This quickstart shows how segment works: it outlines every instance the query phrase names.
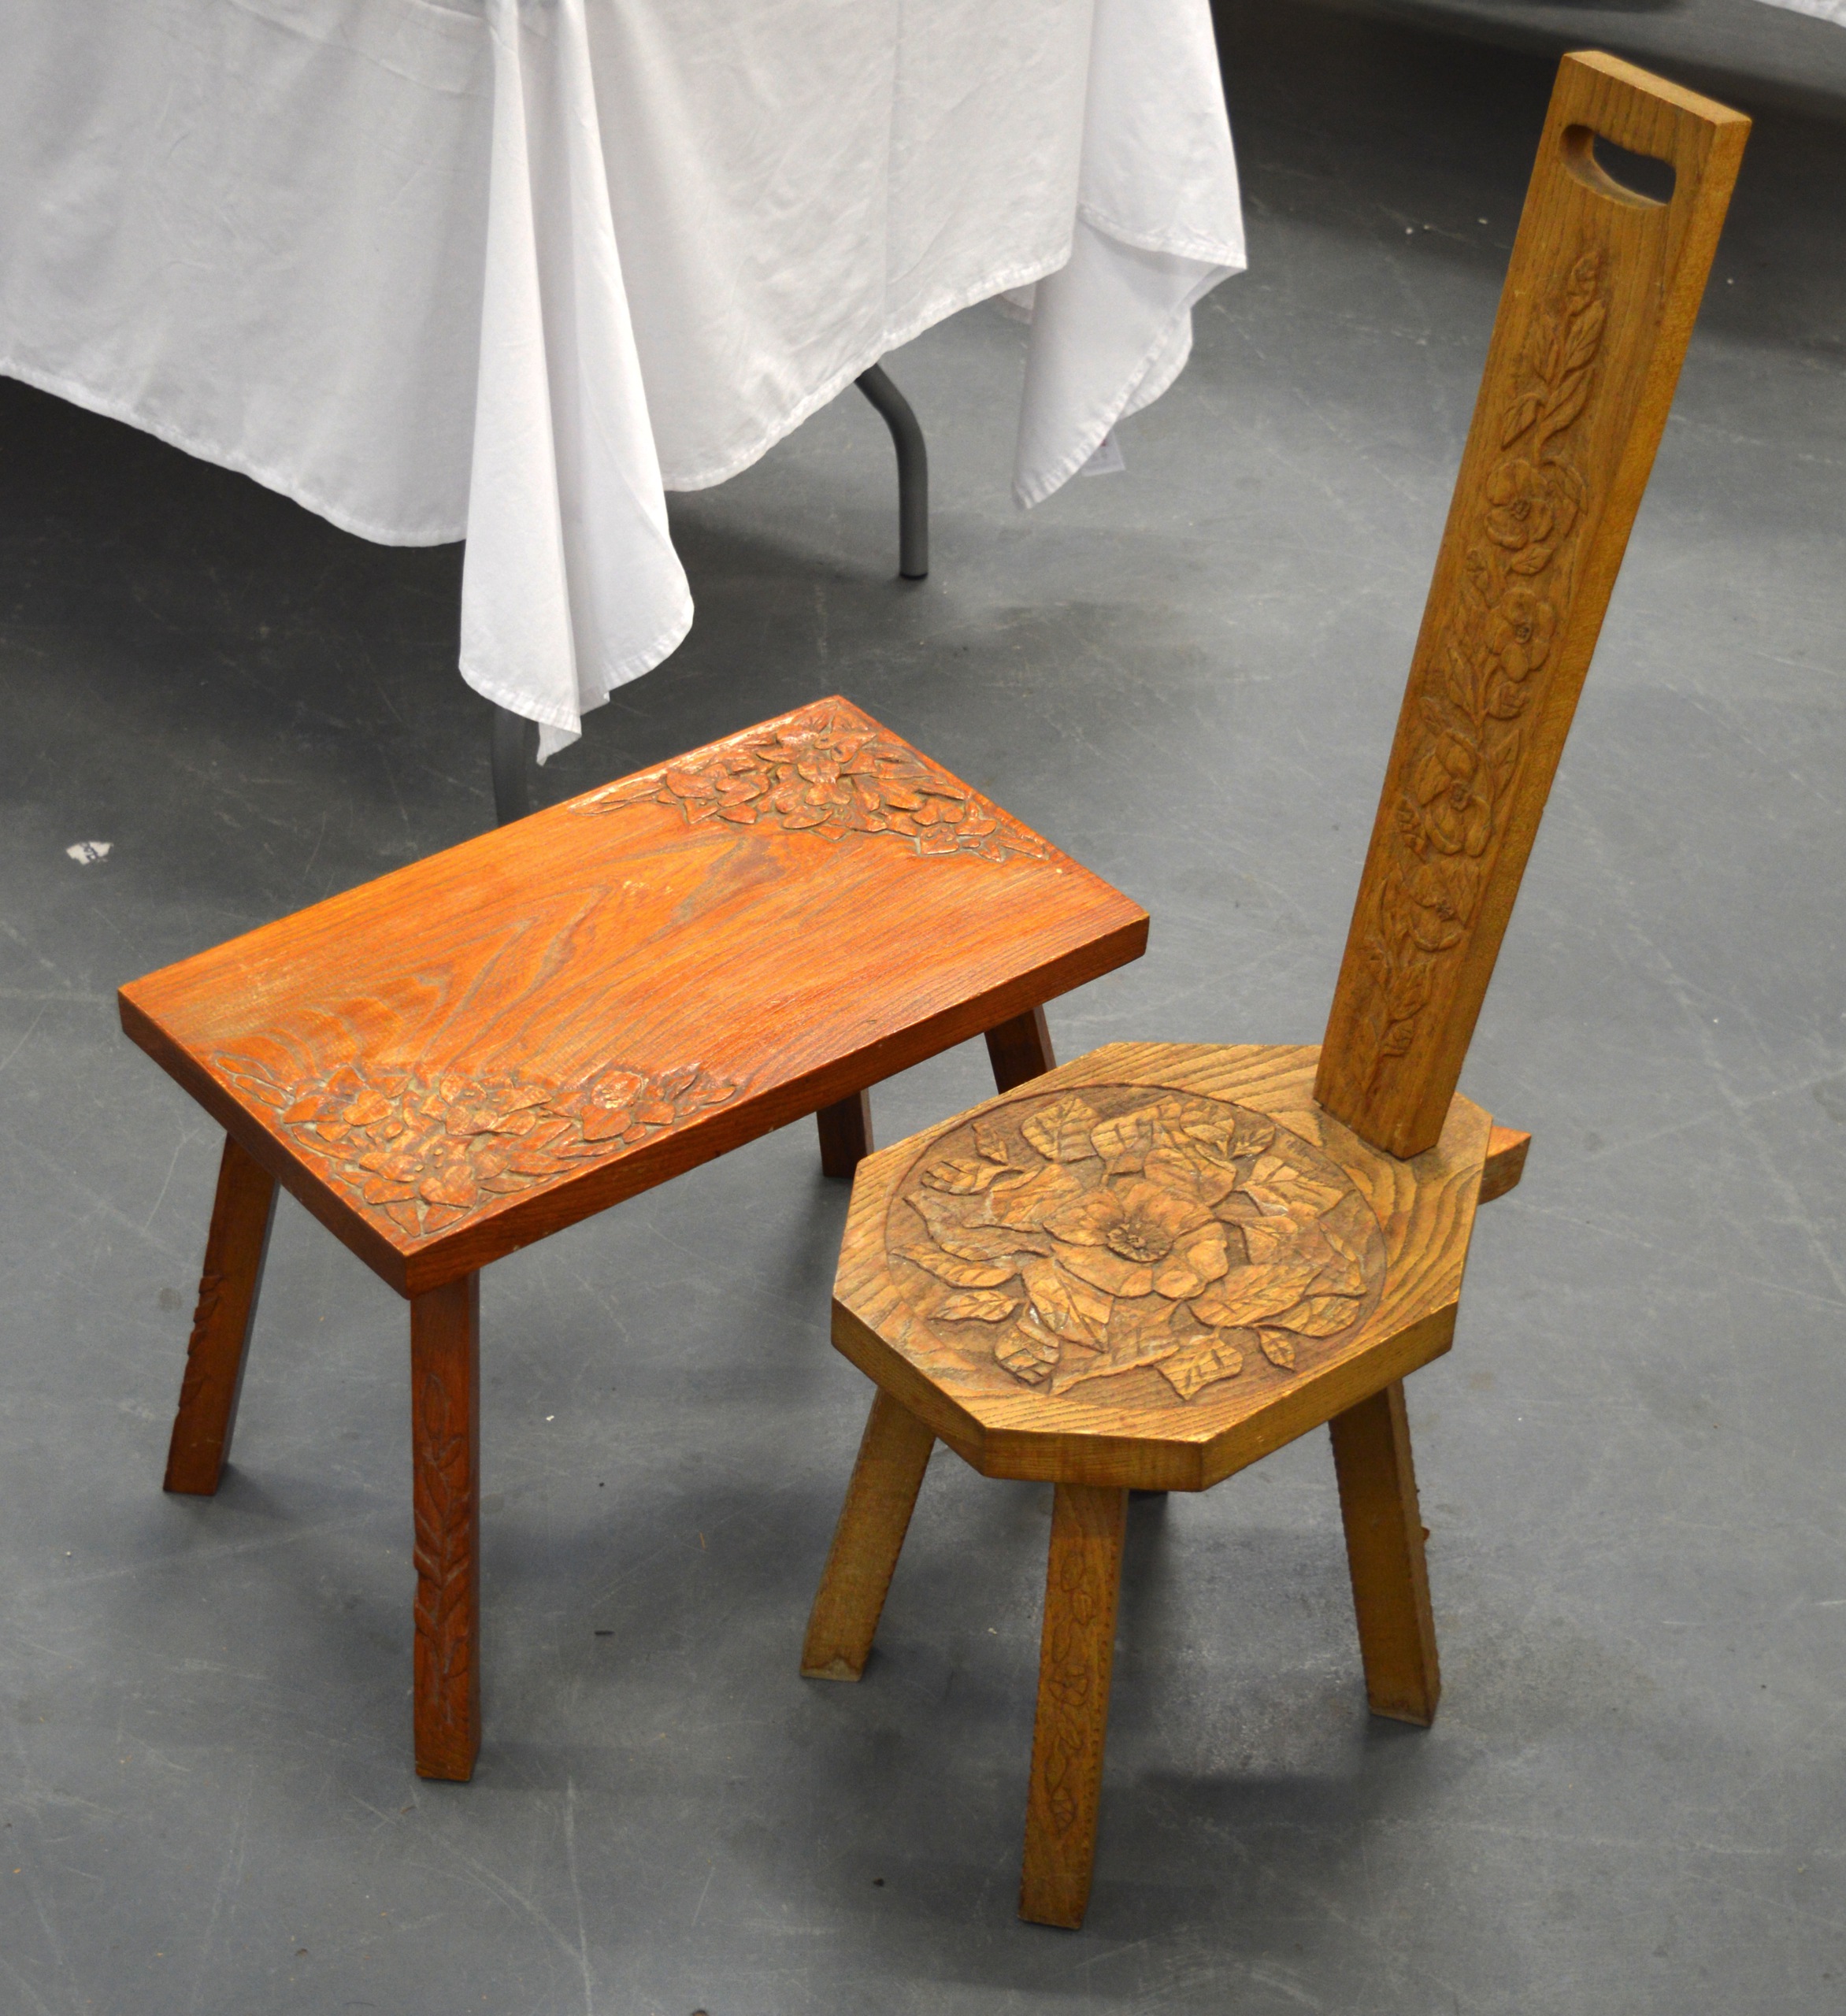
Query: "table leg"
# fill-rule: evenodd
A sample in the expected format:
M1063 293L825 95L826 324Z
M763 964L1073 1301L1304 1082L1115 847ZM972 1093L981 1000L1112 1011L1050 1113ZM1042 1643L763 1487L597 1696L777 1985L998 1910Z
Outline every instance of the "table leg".
M276 1180L228 1135L220 1168L181 1393L170 1440L164 1489L188 1495L215 1494L229 1453L254 1318L274 1215Z
M426 1778L465 1781L471 1777L480 1744L479 1561L479 1275L476 1273L413 1298L410 1309L416 1592L413 1697L416 1772Z
M986 1041L998 1090L1003 1094L1055 1068L1056 1062L1043 1007L1039 1006L986 1032Z
M856 1681L862 1673L935 1439L932 1431L881 1388L874 1399L807 1631L800 1666L803 1677Z
M873 1151L873 1142L869 1093L862 1091L816 1112L823 1174L828 1177L851 1178L862 1158Z
M535 762L536 724L509 710L495 705L491 729L491 763L496 826L503 826L527 815L532 809L532 771Z
M1120 1488L1058 1485L1055 1495L1019 1914L1028 1921L1074 1929L1082 1924L1092 1882L1125 1521L1126 1492Z
M1403 1384L1396 1382L1329 1421L1369 1703L1372 1714L1426 1727L1434 1718L1440 1694L1440 1676L1425 1557L1425 1532L1419 1513Z
M920 581L929 573L929 506L927 451L923 433L910 404L880 365L876 364L858 378L858 387L885 421L892 436L898 465L900 511L900 577Z

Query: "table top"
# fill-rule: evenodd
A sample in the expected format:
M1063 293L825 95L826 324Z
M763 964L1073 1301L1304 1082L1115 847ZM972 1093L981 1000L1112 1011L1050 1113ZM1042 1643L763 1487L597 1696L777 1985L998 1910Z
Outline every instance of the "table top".
M327 1225L402 1293L420 1293L905 1068L1140 954L1148 925L1144 910L847 702L828 699L465 843L143 978L120 990L123 1026Z

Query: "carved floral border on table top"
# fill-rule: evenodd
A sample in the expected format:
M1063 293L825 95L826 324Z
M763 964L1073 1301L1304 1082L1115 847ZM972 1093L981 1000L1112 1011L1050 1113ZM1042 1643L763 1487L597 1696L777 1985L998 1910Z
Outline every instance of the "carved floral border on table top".
M998 863L1019 854L1045 860L1051 851L1041 837L964 787L906 743L847 710L819 706L663 769L616 784L577 802L583 813L607 813L643 802L678 808L691 826L717 818L740 827L763 824L839 842L856 834L895 836L921 856L969 854Z
M890 1206L885 1237L891 1274L927 1327L907 1347L927 1368L973 1373L989 1391L1036 1390L1058 1396L1088 1383L1151 1367L1181 1403L1262 1363L1292 1373L1330 1348L1376 1306L1386 1262L1381 1232L1353 1181L1324 1151L1255 1110L1204 1095L1117 1084L1047 1094L1008 1104L936 1139L901 1183ZM1141 1404L1160 1395L1143 1384Z
M1374 1089L1392 1060L1408 1053L1443 963L1456 953L1475 917L1484 880L1483 859L1503 819L1526 748L1522 720L1569 607L1577 539L1591 502L1588 484L1559 439L1580 418L1589 396L1607 315L1600 251L1591 250L1575 262L1562 292L1535 314L1496 439L1503 458L1488 477L1479 504L1477 538L1466 555L1457 619L1440 641L1440 663L1425 673L1419 707L1423 732L1394 816L1389 858L1362 950L1379 986L1370 1016Z
M224 1055L215 1062L237 1089L269 1110L284 1136L324 1164L359 1203L416 1238L449 1229L494 1201L542 1185L654 1137L732 1099L739 1088L694 1064L660 1073L612 1064L577 1084L560 1088L521 1074L486 1077L449 1073L432 1080L413 1072L349 1062L310 1077L279 1082L252 1059Z

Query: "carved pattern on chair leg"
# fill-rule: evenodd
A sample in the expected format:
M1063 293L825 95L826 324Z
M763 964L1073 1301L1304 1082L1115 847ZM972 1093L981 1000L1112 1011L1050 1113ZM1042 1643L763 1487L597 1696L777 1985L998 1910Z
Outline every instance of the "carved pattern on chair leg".
M1126 1492L1117 1488L1058 1485L1055 1491L1019 1914L1031 1922L1075 1929L1082 1923L1091 1885L1110 1684L1126 1503Z

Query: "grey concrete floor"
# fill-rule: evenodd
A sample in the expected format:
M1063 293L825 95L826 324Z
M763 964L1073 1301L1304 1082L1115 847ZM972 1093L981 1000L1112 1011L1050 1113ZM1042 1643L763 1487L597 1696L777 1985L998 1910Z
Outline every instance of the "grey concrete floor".
M880 1651L857 1688L796 1677L802 1628L868 1395L825 1338L843 1191L821 1180L804 1125L500 1264L485 1279L485 1747L475 1782L420 1783L410 1766L410 1562L403 1306L291 1203L284 1203L232 1468L215 1501L158 1489L217 1144L202 1117L117 1032L119 982L479 830L488 819L484 713L453 673L458 556L367 547L242 480L17 386L0 386L0 2011L139 2016L482 2010L533 2016L1027 2016L1039 2012L1834 2012L1846 2005L1846 126L1734 79L1732 96L1763 113L1676 409L1466 1075L1485 1104L1536 1131L1529 1174L1482 1222L1454 1353L1410 1388L1447 1681L1428 1733L1368 1721L1324 1436L1198 1498L1137 1502L1097 1874L1080 1935L1014 1918L1047 1495L939 1458L889 1601ZM915 738L1151 906L1155 924L1140 965L1055 1005L1062 1053L1132 1036L1311 1040L1320 1031L1418 615L1548 88L1550 56L1288 6L1228 6L1221 24L1252 258L1200 315L1188 372L1125 431L1127 475L1076 484L1029 520L1007 499L1019 333L984 310L936 331L892 361L931 433L936 472L936 573L914 591L891 580L895 510L882 433L849 397L717 491L676 505L699 619L680 654L599 715L543 777L552 798L833 689ZM886 1139L947 1114L987 1087L977 1048L883 1088ZM1738 23L1846 36L1734 0ZM113 851L88 867L64 849L95 839Z

